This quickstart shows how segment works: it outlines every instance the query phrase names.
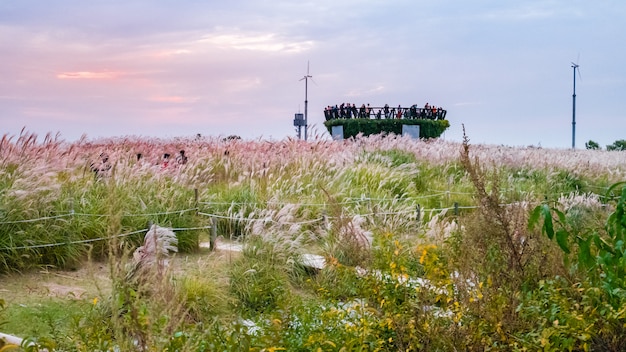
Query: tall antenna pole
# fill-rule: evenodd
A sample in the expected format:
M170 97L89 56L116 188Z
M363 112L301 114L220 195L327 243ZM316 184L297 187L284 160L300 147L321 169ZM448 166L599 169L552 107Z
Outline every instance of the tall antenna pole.
M313 77L309 74L309 62L307 62L307 74L300 80L305 80L305 101L304 122L304 136L305 142L308 138L308 79Z
M572 149L575 149L575 128L576 122L575 118L576 114L576 78L575 80L576 74L576 69L580 66L577 64L572 62L573 74L573 93L572 97L573 99L572 120Z

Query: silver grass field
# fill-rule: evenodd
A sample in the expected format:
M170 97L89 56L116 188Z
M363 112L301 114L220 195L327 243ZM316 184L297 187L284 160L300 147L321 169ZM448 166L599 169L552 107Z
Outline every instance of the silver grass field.
M0 331L24 338L23 349L45 348L62 351L241 351L311 351L592 350L622 350L625 321L626 284L618 279L606 281L611 256L583 271L579 249L588 242L594 259L606 254L604 243L619 245L620 227L610 226L620 216L622 187L611 187L626 180L626 153L618 151L555 149L478 145L440 140L416 140L389 134L333 142L315 135L311 141L289 139L277 141L206 137L162 139L135 137L67 142L48 135L42 139L25 132L19 136L3 136L0 142ZM133 266L149 228L154 225L167 230L176 251L152 251L167 263L134 275ZM558 243L533 221L533 209L553 209ZM303 265L303 255L323 256L326 265L322 270ZM242 252L206 249L213 236L219 245L241 244ZM40 288L51 283L74 288L73 294L58 295ZM188 162L180 164L172 157L184 149ZM597 247L585 239L592 235L600 241ZM597 288L613 284L610 294Z

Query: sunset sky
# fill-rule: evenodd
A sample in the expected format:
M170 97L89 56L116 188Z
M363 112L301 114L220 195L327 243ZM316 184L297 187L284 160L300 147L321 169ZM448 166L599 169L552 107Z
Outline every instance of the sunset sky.
M325 136L323 107L343 103L401 106L432 104L447 109L451 127L442 138L461 141L462 123L473 143L569 148L571 144L573 61L580 63L580 77L576 76L576 146L581 149L589 139L605 146L626 136L626 1L614 1L392 0L245 1L155 0L7 0L0 2L0 133L16 136L23 127L42 136L51 131L66 140L133 135L154 137L219 136L238 135L246 139L280 139L297 136L293 124L294 113L304 112L304 76L310 61L308 92L310 134Z

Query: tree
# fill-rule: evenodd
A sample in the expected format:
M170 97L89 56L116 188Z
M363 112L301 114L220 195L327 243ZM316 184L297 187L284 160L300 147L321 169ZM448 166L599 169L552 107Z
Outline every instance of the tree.
M589 140L585 145L586 149L591 150L596 150L600 149L600 147L598 143L592 140Z
M609 145L607 145L606 149L610 151L625 151L626 149L626 140L624 139L620 140L616 140L613 144Z

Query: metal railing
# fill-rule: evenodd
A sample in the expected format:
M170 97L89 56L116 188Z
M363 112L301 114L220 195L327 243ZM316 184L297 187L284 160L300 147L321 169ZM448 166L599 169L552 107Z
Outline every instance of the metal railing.
M427 106L420 108L415 105L408 107L391 107L387 106L381 107L373 107L362 105L359 107L342 104L341 105L329 106L324 109L324 114L326 121L337 119L418 119L444 120L448 111L438 107L433 107Z

